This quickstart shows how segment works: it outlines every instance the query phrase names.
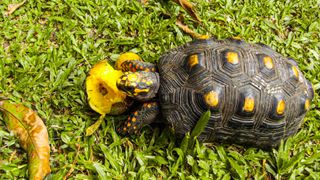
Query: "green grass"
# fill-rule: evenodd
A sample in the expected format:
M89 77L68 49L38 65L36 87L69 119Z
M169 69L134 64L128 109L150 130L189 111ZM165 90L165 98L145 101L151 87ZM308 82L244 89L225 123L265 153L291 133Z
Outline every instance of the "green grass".
M4 16L8 4L14 2L10 0L1 0L0 6L0 89L4 95L16 101L22 102L36 110L46 123L50 135L52 179L60 179L70 174L69 179L107 179L111 177L115 179L168 179L172 178L191 179L242 179L250 178L261 179L320 179L320 169L320 103L319 99L320 79L320 27L319 0L282 1L262 1L218 0L209 2L205 0L194 1L198 14L203 20L203 26L197 26L182 8L171 2L149 1L149 5L143 6L134 0L85 0L81 1L71 0L53 0L49 2L42 0L29 0L9 17ZM108 118L92 137L84 137L85 129L98 119L98 114L92 111L87 104L84 89L86 75L91 66L102 59L115 60L121 53L129 51L137 52L147 61L155 62L165 51L192 40L174 24L180 13L185 16L185 21L199 33L206 33L222 38L233 36L239 36L250 42L261 42L269 45L278 52L296 59L305 75L314 85L316 92L316 97L299 133L272 151L265 151L255 148L245 148L237 145L203 144L196 143L190 154L186 156L168 130L145 128L140 137L120 137L113 131L123 117ZM22 151L16 138L8 132L3 122L0 120L0 179L27 179L27 160L26 153Z

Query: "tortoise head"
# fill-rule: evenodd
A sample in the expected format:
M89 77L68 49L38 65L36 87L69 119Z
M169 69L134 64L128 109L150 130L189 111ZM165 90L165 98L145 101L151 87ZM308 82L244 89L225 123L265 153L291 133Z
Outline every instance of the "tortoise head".
M159 87L159 74L155 71L157 71L156 65L152 63L148 62L144 62L138 55L128 52L130 53L125 53L121 55L118 59L115 64L115 69L120 70L125 73L117 80L117 87L124 92L130 97L136 100L142 101L146 101L150 100L155 97L158 91Z
M117 87L128 95L128 96L140 101L148 101L155 97L158 91L160 83L159 78L159 74L156 72L151 72L140 71L136 72L126 72L118 79L117 83Z

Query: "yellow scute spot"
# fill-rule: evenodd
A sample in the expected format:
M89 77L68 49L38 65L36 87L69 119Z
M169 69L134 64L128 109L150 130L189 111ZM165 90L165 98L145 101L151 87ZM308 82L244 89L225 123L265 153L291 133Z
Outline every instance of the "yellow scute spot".
M138 60L142 61L141 57L136 54L131 52L126 52L128 53L121 54L117 60L115 64L115 69L120 70L121 68L121 64L126 61L137 60Z
M254 109L255 104L254 103L254 98L252 97L246 97L245 100L243 108L244 111L248 112L252 112Z
M117 88L116 84L117 80L124 74L120 71L114 70L112 66L106 61L101 61L96 64L93 67L89 72L89 76L86 79L86 92L88 96L88 100L89 104L92 109L100 114L106 114L110 113L113 104L125 101L126 95ZM121 113L123 112L118 112Z
M235 65L239 63L239 58L238 53L234 52L227 52L226 54L226 58L228 62Z
M281 115L284 114L285 108L285 101L284 100L280 100L278 103L276 110L277 114Z
M272 69L274 66L272 58L268 56L267 56L263 58L263 62L266 68L268 69Z
M298 68L296 66L292 66L292 69L294 76L298 78L299 74Z
M309 110L310 108L310 100L308 99L306 99L305 104L304 108L305 106L305 110Z
M198 64L199 63L198 59L198 55L196 54L192 55L189 57L188 63L189 67L192 67Z
M207 105L209 105L211 107L216 107L218 105L219 101L219 96L217 92L215 91L211 91L209 92L204 95L204 99Z

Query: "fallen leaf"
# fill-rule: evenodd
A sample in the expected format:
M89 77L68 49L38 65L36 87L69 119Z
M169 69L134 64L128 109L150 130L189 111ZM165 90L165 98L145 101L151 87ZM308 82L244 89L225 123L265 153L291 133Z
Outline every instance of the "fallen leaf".
M23 5L26 1L27 0L25 0L20 3L13 4L9 4L8 7L7 11L5 12L5 16L9 16L10 15L16 10Z
M196 13L194 9L194 6L187 0L175 0L175 2L181 6L181 7L187 11L192 18L199 22L201 22L201 20Z
M148 2L148 0L138 0L141 4L146 5Z
M106 114L102 114L99 118L93 125L89 126L86 130L86 136L91 136L99 127L104 119L105 115Z
M176 20L176 25L183 30L183 31L191 36L193 37L191 38L198 39L208 39L209 37L208 35L204 35L197 33L192 30L186 25L181 21L180 20Z
M8 100L2 100L0 103L0 112L2 112L4 116L4 120L9 130L13 132L18 138L23 149L27 151L28 157L28 161L29 179L34 180L42 180L45 176L51 172L50 167L49 161L50 155L50 150L48 138L48 133L46 127L43 122L37 114L32 110L20 104L13 103Z

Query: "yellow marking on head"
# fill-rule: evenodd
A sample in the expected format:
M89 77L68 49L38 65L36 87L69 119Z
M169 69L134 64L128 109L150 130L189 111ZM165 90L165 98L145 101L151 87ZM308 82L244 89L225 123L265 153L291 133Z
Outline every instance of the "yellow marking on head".
M149 86L153 84L153 82L152 81L148 81L145 83Z
M131 123L129 121L127 124L127 127L130 127L131 125Z
M227 61L232 64L235 65L239 63L239 58L238 53L234 52L227 52L226 55Z
M263 58L263 62L266 68L269 69L273 69L274 66L272 58L268 56L267 56Z
M139 89L138 88L134 89L134 92L137 93L145 92L149 92L149 89Z
M121 54L117 60L115 64L115 69L120 70L122 69L121 66L123 62L128 61L137 60L142 61L142 59L138 55L134 53L129 52L127 53Z
M217 106L219 102L219 98L218 93L214 91L211 91L209 92L204 95L204 99L206 103L207 104L212 107L216 107Z
M199 63L198 59L198 55L197 54L193 54L195 55L192 55L189 57L188 64L189 67L192 67L198 64Z
M154 72L155 72L155 68L152 68L151 71Z
M123 131L126 131L128 129L125 127L124 126Z
M306 99L304 107L306 108L304 109L308 111L310 108L310 100L308 99Z
M135 110L134 115L137 116L138 114L137 110L136 112Z
M134 126L133 129L137 129L137 126Z
M285 106L285 101L284 100L280 100L277 105L277 106L276 110L277 114L281 115L284 114L285 108L286 104Z
M132 120L132 122L136 122L136 117L133 117Z
M248 112L252 112L254 109L254 105L255 107L254 102L254 98L252 97L246 97L245 100L243 108L244 111Z
M149 108L153 107L152 106L150 103L146 106Z
M126 81L127 80L127 76L123 76L121 79L121 80Z
M129 81L136 81L138 78L139 77L135 74L128 74L127 77Z
M147 68L146 67L145 72L149 72L150 70L151 69Z
M297 67L293 65L292 68L293 73L296 78L300 77L299 76L299 72Z

